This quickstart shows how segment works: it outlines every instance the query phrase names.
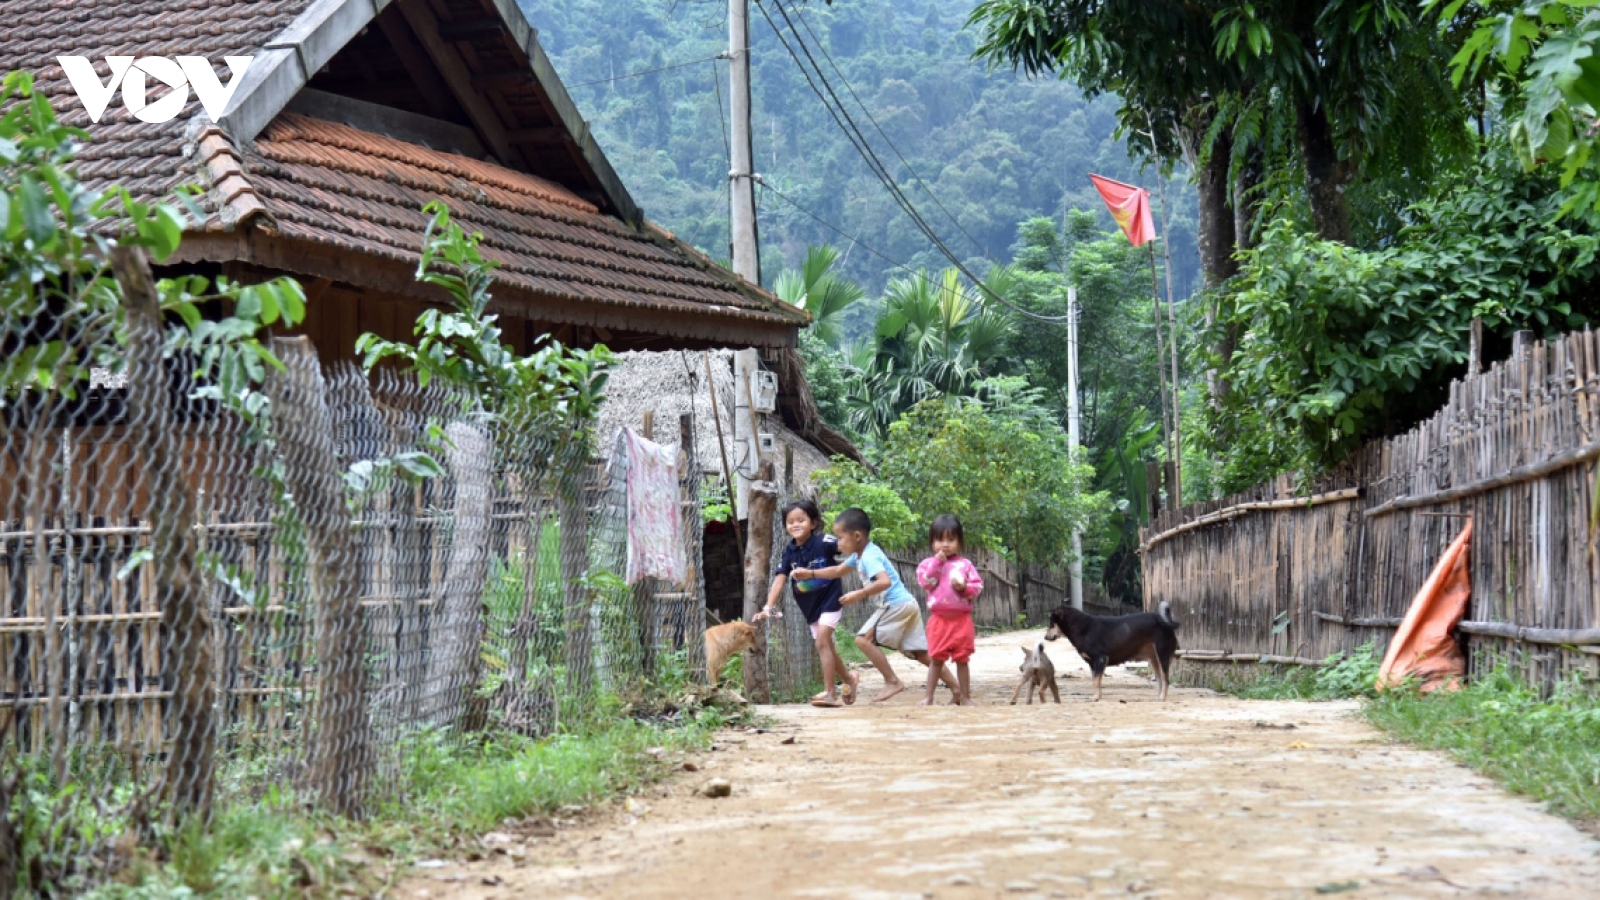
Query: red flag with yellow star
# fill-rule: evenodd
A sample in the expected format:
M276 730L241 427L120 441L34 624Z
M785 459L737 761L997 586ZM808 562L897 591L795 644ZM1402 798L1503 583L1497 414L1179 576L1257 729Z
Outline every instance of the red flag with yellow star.
M1156 236L1150 207L1149 194L1147 190L1090 173L1090 179L1106 204L1111 215L1134 247L1139 247Z

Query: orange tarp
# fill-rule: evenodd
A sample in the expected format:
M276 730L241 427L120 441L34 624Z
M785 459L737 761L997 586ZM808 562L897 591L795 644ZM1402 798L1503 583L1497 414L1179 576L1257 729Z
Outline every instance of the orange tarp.
M1471 590L1468 563L1472 524L1470 520L1446 551L1415 598L1388 649L1376 680L1378 690L1397 685L1411 677L1420 679L1424 693L1441 688L1456 690L1465 671L1465 660L1458 644L1452 635L1465 613Z

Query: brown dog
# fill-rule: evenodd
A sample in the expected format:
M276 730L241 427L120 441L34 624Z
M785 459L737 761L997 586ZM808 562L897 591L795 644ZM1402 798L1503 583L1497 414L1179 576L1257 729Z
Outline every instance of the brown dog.
M753 647L756 639L756 631L754 626L741 620L708 628L705 633L706 655L709 685L716 687L719 672L732 657Z
M1045 702L1045 691L1047 687L1053 695L1056 703L1061 702L1053 665L1044 651L1044 646L1041 641L1035 648L1021 647L1025 659L1019 668L1022 676L1011 700L1012 705L1016 704L1018 696L1026 686L1027 692L1027 704L1032 705L1034 689L1037 688L1041 705Z

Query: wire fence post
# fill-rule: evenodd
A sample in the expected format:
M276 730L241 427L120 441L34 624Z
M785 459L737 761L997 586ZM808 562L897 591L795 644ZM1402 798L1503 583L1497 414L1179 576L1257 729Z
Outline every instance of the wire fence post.
M744 617L747 622L763 608L770 577L773 519L777 492L772 484L772 465L770 461L763 461L750 487L747 525L750 538L746 545L744 565ZM748 697L756 703L769 703L771 698L767 666L767 635L769 630L764 624L757 626L757 638L744 663L744 686Z
M151 563L166 637L163 665L172 684L166 724L171 739L162 787L175 815L193 814L209 819L213 793L215 741L212 627L198 560L194 497L182 471L183 452L177 440L162 356L164 339L159 300L147 257L141 248L119 247L112 250L112 266L127 314L128 416L140 462L150 480Z
M356 571L358 561L353 528L334 451L335 427L328 409L326 387L314 349L306 337L274 340L274 350L285 370L268 381L276 438L282 458L285 483L304 535L304 548L293 548L305 559L314 625L316 681L305 784L324 806L341 815L354 816L360 814L368 761L363 622Z
M560 529L559 558L564 634L564 662L566 669L566 694L569 699L587 696L593 681L593 645L590 621L588 573L589 563L589 525L591 490L594 474L586 455L571 454L564 462L562 476L558 481L557 512Z

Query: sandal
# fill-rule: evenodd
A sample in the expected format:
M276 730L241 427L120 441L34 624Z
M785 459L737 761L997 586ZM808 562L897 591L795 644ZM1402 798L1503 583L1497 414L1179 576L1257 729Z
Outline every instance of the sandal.
M820 698L816 698L811 701L811 706L826 708L840 708L845 705L838 700L824 697Z
M841 694L844 704L849 705L853 705L857 697L857 692L856 688L859 683L859 676L856 676L852 673L847 673L847 679L841 686Z
M810 697L810 702L816 703L816 701L823 700L827 698L826 692L820 692L811 698Z

